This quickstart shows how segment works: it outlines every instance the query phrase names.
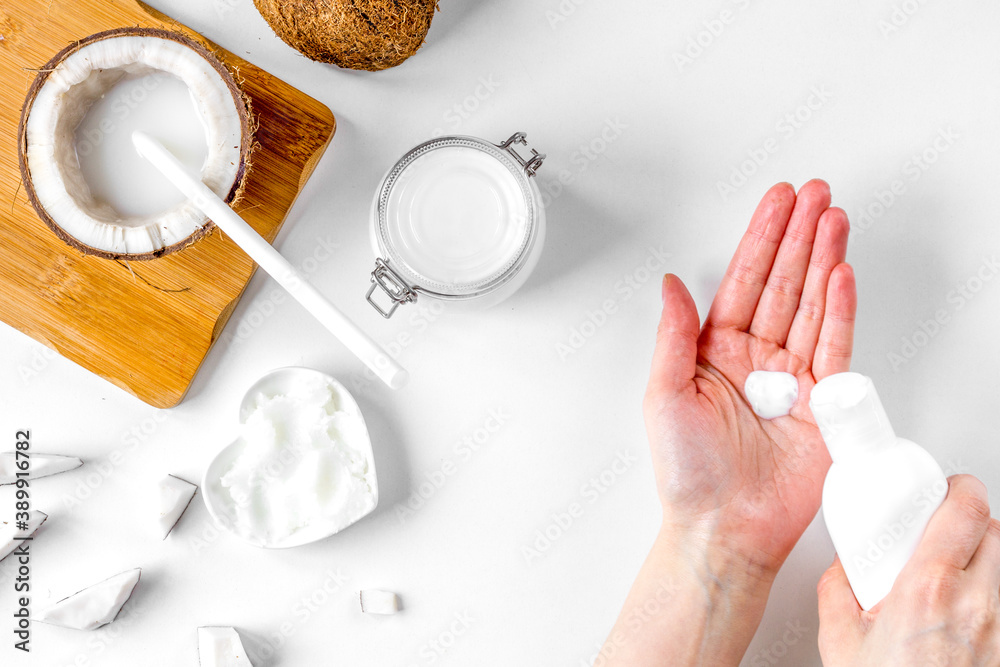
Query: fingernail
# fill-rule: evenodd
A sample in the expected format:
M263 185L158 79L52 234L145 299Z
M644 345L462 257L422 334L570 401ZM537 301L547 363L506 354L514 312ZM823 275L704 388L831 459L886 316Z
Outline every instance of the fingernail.
M661 299L663 304L665 305L667 294L668 282L671 276L669 273L664 275L661 285Z

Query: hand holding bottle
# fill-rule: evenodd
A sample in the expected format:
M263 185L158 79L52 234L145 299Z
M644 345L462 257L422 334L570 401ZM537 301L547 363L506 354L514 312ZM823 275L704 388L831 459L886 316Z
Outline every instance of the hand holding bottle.
M858 602L865 611L870 610L889 593L898 575L915 551L929 521L946 496L948 483L944 473L930 454L915 443L897 436L871 379L857 373L846 372L826 377L813 388L809 404L833 461L824 482L823 509L826 525Z
M821 180L807 182L797 194L788 184L775 185L762 199L725 275L702 327L692 298L678 278L668 275L663 283L664 306L644 407L647 429L666 525L719 538L750 568L776 572L820 507L822 483L831 461L805 398L817 380L850 369L856 299L852 268L844 263L850 226L843 210L831 207L830 187ZM745 379L754 370L782 371L797 377L800 397L789 414L772 421L756 416L744 394Z
M915 665L966 667L1000 664L1000 522L991 518L985 485L968 475L950 477L948 495L930 521L916 552L900 573L890 594L868 613L860 608L838 558L826 572L818 584L820 620L819 648L826 667L909 667Z
M797 377L800 397L806 397L817 379L850 369L856 298L853 271L845 263L849 226L845 212L832 207L829 185L817 180L805 184L797 194L789 184L777 184L763 197L735 254L702 327L694 301L678 277L667 275L663 283L663 309L644 407L653 463L664 513L663 528L594 667L712 664L738 665L760 621L774 575L819 508L822 484L830 459L805 400L799 398L789 415L770 421L757 417L743 394L748 375L755 370L784 371Z
M845 212L831 207L828 185L813 180L796 193L786 183L773 187L760 202L702 327L692 298L678 278L667 275L662 286L664 305L644 407L664 523L610 636L594 662L595 667L739 665L759 623L776 572L819 508L822 485L831 459L806 400L817 382L849 371L856 301L853 272L845 262L848 228ZM952 667L1000 664L1000 524L990 519L985 489L973 477L952 477L946 499L931 517L917 548L890 530L896 549L855 578L871 611L862 610L838 560L820 582L820 650L829 667ZM847 420L860 429L845 440L819 399L821 426L841 469L832 487L851 488L866 473L840 445L855 440L886 450L880 455L902 473L891 481L879 476L860 485L892 500L911 497L907 481L934 489L944 476L927 453L895 437L873 389L856 393L877 419ZM743 394L746 380L752 370L784 371L797 377L799 397L789 414L770 421L757 417ZM940 500L940 492L899 520L915 529ZM836 533L853 537L847 518L856 507L827 516ZM829 389L841 382L868 378L846 376L825 384ZM895 579L895 585L883 600L882 583Z

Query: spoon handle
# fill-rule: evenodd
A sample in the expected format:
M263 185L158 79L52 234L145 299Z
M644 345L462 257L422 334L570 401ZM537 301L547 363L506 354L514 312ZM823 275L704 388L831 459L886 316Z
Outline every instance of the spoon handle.
M140 155L150 162L199 209L203 212L265 271L270 275L385 383L394 390L404 386L408 378L407 372L372 339L330 302L314 287L275 249L221 199L199 180L190 175L182 164L157 140L138 130L132 137L134 146Z

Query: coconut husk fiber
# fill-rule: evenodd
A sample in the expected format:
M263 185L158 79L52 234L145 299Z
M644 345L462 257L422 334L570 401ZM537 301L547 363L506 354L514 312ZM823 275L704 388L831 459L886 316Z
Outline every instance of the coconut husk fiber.
M399 65L417 51L423 44L439 0L254 0L256 7L277 35L284 41L311 59L357 70L379 71Z

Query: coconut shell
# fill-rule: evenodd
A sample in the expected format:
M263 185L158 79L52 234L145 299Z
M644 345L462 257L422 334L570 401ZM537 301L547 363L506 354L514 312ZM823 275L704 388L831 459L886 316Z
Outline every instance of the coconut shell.
M437 7L437 0L254 0L257 9L281 39L311 59L357 70L377 71L397 66L415 53L423 44Z
M89 246L69 234L56 223L44 208L38 198L33 185L27 159L27 119L37 95L53 70L64 60L83 47L95 42L110 38L126 36L144 36L168 39L181 43L195 51L214 67L233 94L240 118L242 142L240 149L240 162L235 180L230 191L225 199L226 203L234 204L242 198L251 161L251 153L254 147L253 136L255 128L249 98L243 94L240 86L225 64L203 45L180 33L155 28L126 27L93 34L70 44L39 69L39 73L30 87L24 103L18 129L18 155L21 177L28 199L41 219L57 236L68 244L87 254L109 259L138 261L155 259L182 249L201 239L213 230L214 224L210 219L191 235L178 243L148 253L136 254L113 253Z

